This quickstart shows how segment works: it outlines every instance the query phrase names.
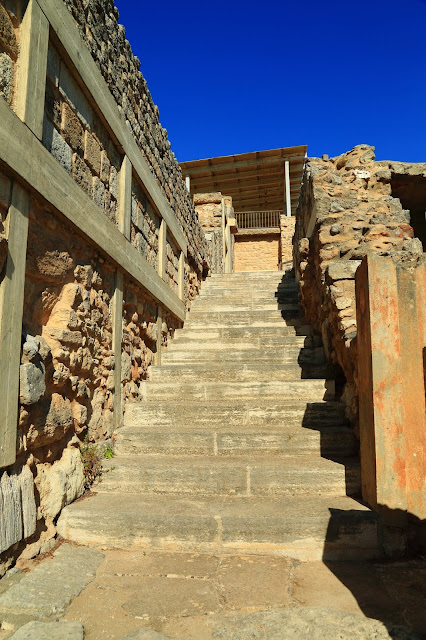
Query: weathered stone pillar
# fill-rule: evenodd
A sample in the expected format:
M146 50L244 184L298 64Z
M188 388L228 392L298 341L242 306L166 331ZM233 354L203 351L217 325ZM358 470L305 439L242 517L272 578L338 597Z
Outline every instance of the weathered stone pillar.
M389 524L397 524L401 515L407 512L421 519L426 517L426 485L425 480L426 430L424 372L423 356L425 345L425 320L426 260L410 268L395 264L391 259L372 255L364 259L356 274L358 372L359 388L362 491L364 499L374 508L385 513Z

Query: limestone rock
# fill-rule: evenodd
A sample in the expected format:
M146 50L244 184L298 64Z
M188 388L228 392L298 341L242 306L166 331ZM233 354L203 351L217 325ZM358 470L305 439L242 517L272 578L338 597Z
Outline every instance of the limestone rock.
M71 447L65 450L61 459L52 465L46 464L37 465L37 472L36 483L40 496L40 508L42 513L45 518L52 519L56 517L63 507L69 504L83 493L84 489L84 481L83 466L79 449Z
M149 629L140 629L127 635L123 636L121 640L173 640L168 636L166 636L153 630Z
M327 276L329 280L334 281L349 279L355 279L355 274L357 269L362 262L358 260L341 260L335 262L329 263L326 270Z
M67 621L51 622L31 621L23 626L10 637L10 640L83 640L84 636L84 630L83 625L79 622Z
M44 394L46 389L45 378L45 372L44 365L40 363L36 365L30 362L20 365L20 402L25 405L35 404Z

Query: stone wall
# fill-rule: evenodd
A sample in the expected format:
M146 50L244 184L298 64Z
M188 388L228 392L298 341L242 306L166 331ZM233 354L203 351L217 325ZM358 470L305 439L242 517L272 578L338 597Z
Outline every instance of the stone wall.
M181 225L189 244L189 260L200 274L206 262L208 254L204 236L199 226L192 202L182 179L182 173L170 145L167 132L160 124L158 107L154 104L146 82L140 70L140 62L132 53L130 44L125 36L125 28L118 23L119 13L112 0L63 0L69 9L78 26L81 36L87 45L111 91L143 155Z
M355 299L355 272L364 256L374 253L402 262L415 260L422 255L422 243L415 237L410 222L410 213L402 208L400 201L391 195L391 172L386 164L375 162L374 147L361 145L336 158L311 159L307 161L296 219L294 246L294 263L300 286L302 304L307 320L322 337L328 358L339 365L342 371L340 390L347 405L348 416L354 424L358 424L358 383L356 337L357 333Z
M271 233L271 230L257 230L245 229L239 231L236 237L235 246L235 271L254 271L275 270L279 269L281 254L281 247L280 232Z
M182 316L177 317L105 252L95 237L87 237L74 224L37 193L37 185L31 185L26 258L22 247L22 264L26 267L20 360L19 413L16 462L0 471L0 574L18 557L22 560L50 550L56 535L55 523L62 508L82 494L85 484L84 469L80 451L83 440L93 444L111 442L123 399L130 401L140 400L140 384L147 376L148 367L182 324ZM136 248L135 261L141 257L141 270L148 269L148 283L159 272L161 216L134 170L130 177L128 196L121 194L120 179L124 157L101 112L76 75L59 43L49 41L46 78L40 77L45 91L42 143L68 175L64 174L74 188L73 179L98 207L110 232L120 229L120 202L128 201L129 228L128 250ZM188 257L184 264L180 247L168 228L165 238L165 264L163 281L188 310L199 291L202 279L209 271L210 251L165 132L159 123L158 113L118 20L118 13L112 2L65 0L66 4L139 146L188 243ZM20 2L13 0L0 0L0 93L13 110L19 85ZM3 157L4 172L0 172L0 288L5 281L6 267L12 275L8 230L15 174ZM41 157L50 157L37 139L33 143ZM120 383L117 361L122 366ZM0 306L0 314L9 312ZM183 266L183 297L181 290Z
M293 255L293 238L295 227L296 218L293 216L287 216L283 214L280 217L281 243L281 259L282 263L291 262Z
M209 245L211 260L211 273L225 273L227 261L224 257L224 247L227 221L234 216L231 197L223 196L221 192L214 193L194 194L194 203L200 224L204 230L206 239ZM230 245L227 252L233 257L234 249L234 240L233 235L228 233L228 241Z

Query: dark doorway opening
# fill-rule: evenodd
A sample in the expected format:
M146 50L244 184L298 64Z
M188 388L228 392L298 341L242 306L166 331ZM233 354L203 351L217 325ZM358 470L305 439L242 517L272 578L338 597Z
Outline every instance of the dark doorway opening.
M411 222L410 223L414 230L415 236L421 240L423 247L423 251L426 251L426 177L419 176L392 174L391 184L392 192L392 196L399 199L403 208L410 211Z

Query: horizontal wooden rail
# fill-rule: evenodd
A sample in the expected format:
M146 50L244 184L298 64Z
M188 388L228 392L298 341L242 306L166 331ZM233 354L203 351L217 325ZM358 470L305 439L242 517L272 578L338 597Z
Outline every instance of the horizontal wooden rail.
M0 100L0 160L27 185L28 190L35 192L69 220L85 235L89 238L125 272L131 276L158 300L164 307L182 321L185 316L185 308L184 304L133 245L124 236L118 228L71 177L67 172L9 107L5 101Z
M283 212L280 210L273 210L271 211L262 211L240 212L236 213L237 224L239 229L252 229L256 228L260 229L269 228L280 228L280 216Z
M84 85L88 96L102 114L118 142L123 153L127 155L146 192L154 207L165 221L168 229L180 249L187 255L187 241L171 207L151 171L122 115L119 111L115 100L110 91L108 86L85 44L82 40L77 27L70 13L63 2L56 0L36 0L48 20L53 31L66 52L75 68L80 80Z

